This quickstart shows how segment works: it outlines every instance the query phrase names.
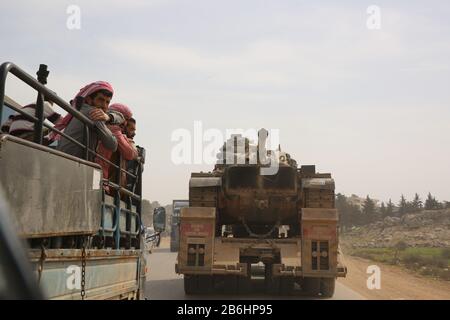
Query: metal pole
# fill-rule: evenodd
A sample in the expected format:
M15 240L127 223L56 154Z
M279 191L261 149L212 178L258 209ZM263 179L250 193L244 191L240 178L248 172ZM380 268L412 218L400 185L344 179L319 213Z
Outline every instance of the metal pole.
M142 166L143 164L139 162L138 165L137 181L138 185L138 191L140 198L137 202L136 208L137 214L142 225L143 221L142 223ZM145 236L144 235L142 228L139 228L139 237ZM144 246L140 249L144 249L145 248Z
M85 147L85 157L84 155L85 160L89 161L90 152L89 154L90 140L89 128L85 123L84 125L84 133L83 140ZM95 158L96 157L93 157L93 161Z
M2 119L4 103L5 90L6 80L7 75L9 71L10 65L11 64L5 63L0 66L0 124L1 124L3 119Z
M42 144L43 123L44 121L44 96L42 93L38 92L36 104L35 117L39 120L35 123L34 140L35 143ZM47 79L49 72L47 69L47 65L41 64L37 73L37 78L40 84L47 85Z
M85 116L77 110L74 110L67 102L60 98L57 94L53 92L44 85L40 83L34 78L14 64L10 62L7 62L0 65L0 106L3 106L4 102L6 77L9 72L11 73L37 91L44 93L45 97L46 97L66 111L72 114L76 118L92 127L95 125L89 118Z

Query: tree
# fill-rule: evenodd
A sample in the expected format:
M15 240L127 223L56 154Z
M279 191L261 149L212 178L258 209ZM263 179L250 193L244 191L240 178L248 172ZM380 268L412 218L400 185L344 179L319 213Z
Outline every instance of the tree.
M381 217L384 218L386 216L387 210L386 206L385 206L384 202L382 202L380 208Z
M348 204L346 196L340 193L339 192L336 196L336 200L335 205L337 209L341 212L345 212L348 206Z
M386 207L386 216L392 216L394 211L394 205L391 200L390 198L389 200Z
M407 211L408 207L408 203L407 203L406 199L402 193L401 198L399 204L399 213L400 215L404 215Z
M342 227L344 227L343 230L345 230L345 227L351 227L355 225L362 225L362 216L360 211L359 206L352 204L346 196L339 193L336 196L336 200L335 204L336 208L339 212L340 217L339 222Z
M425 202L425 209L428 210L432 210L433 208L433 202L434 198L432 197L431 193L429 193Z
M349 215L355 225L361 225L365 224L365 220L363 215L359 206L354 204L349 204Z
M342 225L344 232L346 227L358 226L367 223L366 218L361 212L360 205L354 204L351 200L352 197L358 197L354 195L350 197L346 197L345 195L338 193L336 196L335 205L339 212L340 220L339 218L339 222L341 227Z
M336 194L335 206L339 213L340 219L339 219L341 227L342 226L350 226L351 222L350 212L349 209L349 205L346 196L340 193Z
M437 201L431 194L432 193L429 193L425 202L425 209L428 210L433 210L440 209L442 208L442 204Z
M366 223L371 222L375 220L376 220L376 218L375 213L376 215L375 208L375 203L367 194L367 196L363 204L363 208L362 212L364 215L365 224Z
M423 203L418 194L416 192L414 199L411 204L412 211L418 211L422 209L423 207Z

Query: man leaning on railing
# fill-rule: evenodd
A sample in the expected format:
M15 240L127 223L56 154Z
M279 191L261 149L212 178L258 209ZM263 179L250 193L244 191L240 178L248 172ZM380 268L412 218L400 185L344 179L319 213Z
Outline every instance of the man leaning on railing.
M127 105L119 103L115 103L108 108L112 111L118 112L125 117L125 122L121 125L108 125L108 127L118 141L118 147L116 152L107 149L101 141L97 148L97 152L102 158L97 157L94 161L101 165L103 169L103 178L112 180L122 187L127 187L127 175L124 171L118 172L118 168L110 165L105 159L114 163L118 163L119 159L121 160L120 169L127 170L127 162L136 159L138 156L138 152L134 144L126 135L127 122L132 118L132 111ZM108 194L110 190L108 186L105 188ZM120 175L119 181L113 179Z
M139 169L143 170L143 165L145 162L145 149L141 147L136 145L134 141L134 138L136 134L136 121L134 118L130 118L127 122L126 128L125 132L129 142L136 148L139 156L135 159L127 162L127 170L135 175L137 175ZM140 190L137 190L137 178L130 177L127 181L127 189L133 192L140 192Z
M73 107L78 106L80 112L84 115L89 117L95 123L95 129L89 135L88 146L90 150L95 151L99 141L101 141L104 147L114 152L117 148L117 139L108 128L106 124L119 125L126 121L120 113L112 112L108 112L108 107L114 92L112 87L109 83L101 81L97 81L82 88L77 95L71 102ZM81 143L84 143L85 127L86 125L69 113L54 126L59 130L64 130L64 133ZM49 136L50 140L60 140L56 149L71 155L82 158L84 157L84 149L80 146L73 143L71 141L52 132ZM95 155L89 154L89 160L93 160Z

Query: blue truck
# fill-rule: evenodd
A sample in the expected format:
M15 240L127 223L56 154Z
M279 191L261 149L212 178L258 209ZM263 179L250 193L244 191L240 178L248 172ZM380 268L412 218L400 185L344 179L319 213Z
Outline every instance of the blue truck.
M0 65L0 123L4 123L4 109L9 109L34 123L34 141L29 141L4 133L0 134L0 175L1 203L8 215L14 232L25 245L27 260L37 286L43 298L56 299L143 299L146 277L146 264L143 232L144 228L141 222L142 194L142 177L143 163L139 163L130 170L121 167L120 159L115 163L109 162L119 172L125 172L134 185L130 188L122 187L119 173L116 180L103 178L101 167L89 159L97 155L95 150L90 150L87 143L81 143L58 131L43 121L43 103L44 97L74 116L85 125L85 141L89 141L89 136L95 128L90 120L45 86L48 73L46 66L41 65L36 79L13 63L8 62ZM36 114L32 117L21 110L21 105L6 95L5 86L8 73L12 74L37 92ZM43 143L43 127L62 135L85 149L86 158L81 159L61 152Z

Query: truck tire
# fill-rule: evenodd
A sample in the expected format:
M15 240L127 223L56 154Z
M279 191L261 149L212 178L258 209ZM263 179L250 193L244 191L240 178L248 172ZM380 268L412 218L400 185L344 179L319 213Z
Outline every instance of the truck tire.
M238 277L234 275L227 275L229 276L225 276L224 290L225 294L236 294L238 291Z
M250 277L238 277L237 281L238 286L237 290L239 294L245 294L250 293L251 289L251 282Z
M303 291L309 295L313 296L317 296L320 294L321 290L321 279L319 278L313 278L307 277L303 279L303 285L302 287Z
M189 295L198 293L198 283L197 278L196 276L188 275L184 275L184 290L186 295Z
M212 293L214 288L213 285L213 276L205 275L199 275L197 277L198 293L206 294L208 293Z
M270 295L278 295L280 292L280 280L277 276L277 278L271 278L267 279L266 277L266 293Z
M335 287L335 283L336 279L334 278L322 278L321 281L321 286L320 290L323 298L324 297L330 298L334 295Z
M283 295L292 295L294 290L294 278L292 277L280 277L280 294Z
M265 269L265 285L266 293L270 295L278 295L280 292L280 277L272 277L272 264L266 264Z

